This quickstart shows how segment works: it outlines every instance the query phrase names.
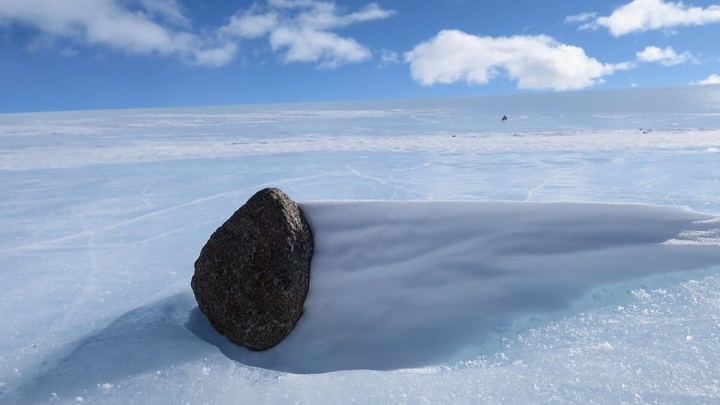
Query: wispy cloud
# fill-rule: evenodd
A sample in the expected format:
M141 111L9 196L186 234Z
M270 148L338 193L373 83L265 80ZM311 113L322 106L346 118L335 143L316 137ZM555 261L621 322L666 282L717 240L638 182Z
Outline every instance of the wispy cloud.
M245 38L255 38L264 36L280 25L280 15L276 12L258 13L258 7L255 6L248 10L237 14L231 17L229 23L219 29L220 34Z
M691 61L695 61L695 59L690 52L686 51L681 54L677 54L675 50L669 46L663 49L655 46L648 46L642 51L635 53L639 62L659 63L665 66L672 66L686 63Z
M242 41L267 38L273 50L279 53L284 62L311 62L331 68L347 63L363 61L371 57L371 51L352 38L338 35L333 30L355 24L390 17L394 12L371 3L354 12L344 12L334 2L311 0L268 0L266 5L257 4L231 17L226 25L214 30L194 31L191 19L177 0L0 0L0 25L17 24L34 27L46 36L65 39L78 44L107 47L131 54L149 54L177 58L189 64L216 67L225 65L236 59Z
M586 13L581 13L576 15L568 16L565 18L564 22L567 24L574 24L583 23L593 19L597 16L597 12L584 12Z
M630 63L606 64L587 56L582 48L560 43L548 36L481 37L454 30L448 30L440 32L433 38L416 46L413 50L405 54L405 61L410 64L412 77L422 85L463 81L469 84L484 84L499 76L506 76L518 82L518 87L525 89L544 89L565 90L586 88L603 81L603 77L610 75L619 70L625 70L634 66Z
M150 15L155 18L164 20L169 23L178 26L186 28L190 27L192 23L190 19L186 14L184 8L175 0L137 0Z
M584 23L579 29L591 29L606 28L613 36L617 37L633 33L655 30L671 30L678 27L689 26L698 26L715 23L720 23L720 6L712 5L706 8L686 5L682 2L668 2L661 0L635 0L616 9L609 15L586 20L576 19L572 16L566 18L566 23L570 18L573 23Z
M380 66L386 66L398 64L400 63L400 57L397 52L391 51L384 49L382 49L380 57Z

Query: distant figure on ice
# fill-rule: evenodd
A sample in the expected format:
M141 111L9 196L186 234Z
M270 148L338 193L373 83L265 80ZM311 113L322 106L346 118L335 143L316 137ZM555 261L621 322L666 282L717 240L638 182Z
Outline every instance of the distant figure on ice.
M508 120L507 116L504 115L502 118L502 121L507 121Z

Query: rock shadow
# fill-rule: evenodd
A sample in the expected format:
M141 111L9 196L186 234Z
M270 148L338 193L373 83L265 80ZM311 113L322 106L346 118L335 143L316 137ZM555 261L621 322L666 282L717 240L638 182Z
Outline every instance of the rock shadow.
M132 310L122 315L105 327L57 350L57 357L48 359L46 367L8 396L8 403L27 404L48 403L52 397L67 400L92 394L105 384L112 383L127 377L165 369L170 366L202 358L206 351L198 349L197 340L183 325L188 313L195 303L191 293L183 292Z

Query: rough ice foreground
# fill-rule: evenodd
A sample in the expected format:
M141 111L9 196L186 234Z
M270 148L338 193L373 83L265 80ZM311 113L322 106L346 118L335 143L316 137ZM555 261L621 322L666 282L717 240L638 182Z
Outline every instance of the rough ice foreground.
M720 94L717 86L673 89L402 102L36 114L0 116L0 271L0 403L308 403L620 403L715 404L720 398L720 281L718 257ZM276 349L261 356L228 346L199 318L189 285L193 262L210 233L256 190L269 185L281 187L297 200L431 200L420 203L357 202L304 204L325 250L319 250L307 313L293 336ZM565 202L561 204L516 204L503 201ZM647 204L665 206L582 204L587 202ZM505 126L498 119L505 113L511 118Z

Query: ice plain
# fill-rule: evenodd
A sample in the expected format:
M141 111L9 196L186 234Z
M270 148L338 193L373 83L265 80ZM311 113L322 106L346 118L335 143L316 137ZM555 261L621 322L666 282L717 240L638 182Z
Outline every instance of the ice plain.
M720 87L694 86L681 88L428 100L0 115L0 276L0 403L308 403L472 403L712 404L720 401L720 162ZM212 331L198 312L189 285L193 262L210 233L255 191L268 185L280 187L302 204L316 232L318 248L306 314L291 337L269 353L254 353L233 347Z

